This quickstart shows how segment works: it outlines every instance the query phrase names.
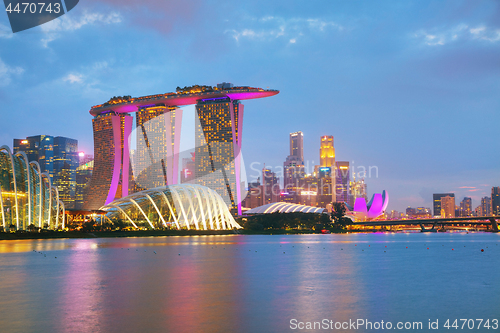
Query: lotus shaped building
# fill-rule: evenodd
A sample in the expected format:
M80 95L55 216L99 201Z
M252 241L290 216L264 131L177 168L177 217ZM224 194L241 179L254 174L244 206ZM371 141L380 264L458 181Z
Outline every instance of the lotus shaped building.
M218 193L205 186L190 184L182 184L159 187L138 192L116 200L100 208L107 212L106 217L113 222L120 220L137 229L145 228L150 229L166 228L208 230L220 230L241 228L230 213L226 204Z
M357 198L354 204L354 206L348 214L354 216L358 220L374 219L381 215L386 209L389 201L389 197L385 189L382 194L378 193L374 194L367 205L365 198Z

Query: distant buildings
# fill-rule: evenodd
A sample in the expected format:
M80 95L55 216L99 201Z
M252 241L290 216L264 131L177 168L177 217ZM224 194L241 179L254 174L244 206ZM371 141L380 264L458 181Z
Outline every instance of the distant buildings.
M277 202L279 199L281 190L280 189L279 179L276 174L276 173L265 167L262 171L262 191L263 205L268 203Z
M94 161L92 160L84 160L76 170L76 181L75 200L75 204L74 208L77 210L82 210L84 207L84 195L86 186L88 185L92 176Z
M491 194L491 214L497 216L499 216L500 214L500 187L492 187Z
M472 216L473 215L472 204L472 198L468 197L463 197L465 198L461 201L459 211L459 216L464 217Z
M14 139L14 154L21 151L25 153L30 161L36 161L39 165L42 173L47 173L51 180L51 185L56 186L59 193L59 198L64 204L66 209L71 209L75 208L76 182L76 170L79 165L78 141L74 139L59 136L55 137L46 135L30 136L25 139Z
M446 218L451 218L456 217L455 214L455 197L453 196L447 195L442 197L440 201L441 205L441 217Z
M480 215L478 216L490 216L491 214L491 197L483 197L481 200L481 205L479 206L480 210L479 213Z
M441 208L442 210L441 202L441 198L444 197L449 196L454 198L456 194L452 193L442 193L440 194L433 194L433 212L434 216L441 216ZM455 209L453 205L453 210Z
M29 161L35 161L39 164L41 172L47 172L52 180L54 172L53 166L54 156L54 137L46 135L39 135L35 136L32 136L25 139L13 139L13 150L14 154L21 151L25 152L27 156Z
M334 137L332 136L322 136L321 138L320 149L320 167L328 167L333 168L335 165L335 158Z
M418 219L431 218L432 216L432 212L430 208L420 207L415 208L409 207L406 210L406 217L410 219Z
M335 189L336 202L344 202L348 203L349 199L348 195L349 193L350 174L349 167L349 162L343 161L336 161L335 164L336 174L335 185Z
M363 198L367 201L368 200L367 195L367 186L363 178L359 180L355 180L355 176L353 173L353 179L350 183L349 190L349 202L348 202L351 207L353 207L356 199L359 198Z
M285 161L283 166L284 174L284 192L291 193L300 194L304 187L305 170L303 152L303 133L299 131L290 134L290 155L288 155Z

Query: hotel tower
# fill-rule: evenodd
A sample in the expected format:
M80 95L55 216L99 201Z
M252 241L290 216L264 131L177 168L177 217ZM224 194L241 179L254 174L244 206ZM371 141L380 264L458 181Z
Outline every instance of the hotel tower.
M178 184L179 180L179 159L180 137L183 111L179 107L186 105L195 105L198 118L195 134L195 177L190 182L206 186L219 193L232 212L241 214L242 189L241 176L241 157L243 106L241 100L260 98L276 95L280 91L248 87L236 87L226 82L214 87L197 85L189 87L177 88L176 92L132 98L132 96L114 97L105 103L91 108L90 113L93 117L94 145L94 170L84 195L84 209L94 210L132 193L146 189ZM135 129L133 129L133 113L135 113Z

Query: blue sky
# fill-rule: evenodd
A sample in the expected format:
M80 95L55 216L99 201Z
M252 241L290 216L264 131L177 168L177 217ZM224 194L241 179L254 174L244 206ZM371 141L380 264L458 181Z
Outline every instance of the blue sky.
M492 186L500 186L500 141L498 135L500 120L500 1L251 1L100 1L86 0L60 18L30 30L11 34L7 14L0 14L0 113L2 125L0 143L12 146L12 139L41 134L78 138L82 150L89 152L93 150L90 107L117 95L139 96L174 91L176 87L196 84L213 85L224 82L281 90L280 94L271 98L245 101L243 152L248 172L252 161L280 167L288 154L288 134L299 130L304 132L305 159L318 164L320 135L334 135L337 160L353 161L355 166L377 166L379 175L366 179L369 194L387 189L391 198L388 209L404 210L408 206L431 206L433 192L455 192L457 197L471 196L475 207L482 196L489 195Z

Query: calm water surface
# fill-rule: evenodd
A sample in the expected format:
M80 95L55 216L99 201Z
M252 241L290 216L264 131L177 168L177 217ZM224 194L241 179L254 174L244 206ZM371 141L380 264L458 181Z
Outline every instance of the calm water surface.
M429 320L439 319L440 331L478 332L478 329L446 330L442 326L446 319L500 319L500 234L482 233L381 233L375 234L322 235L220 236L136 238L116 239L83 239L0 241L0 332L272 332L309 331L290 328L290 319L309 323L326 319L341 322L360 319L376 322L422 322L426 333ZM357 331L379 331L361 328ZM480 329L485 332L500 331Z

